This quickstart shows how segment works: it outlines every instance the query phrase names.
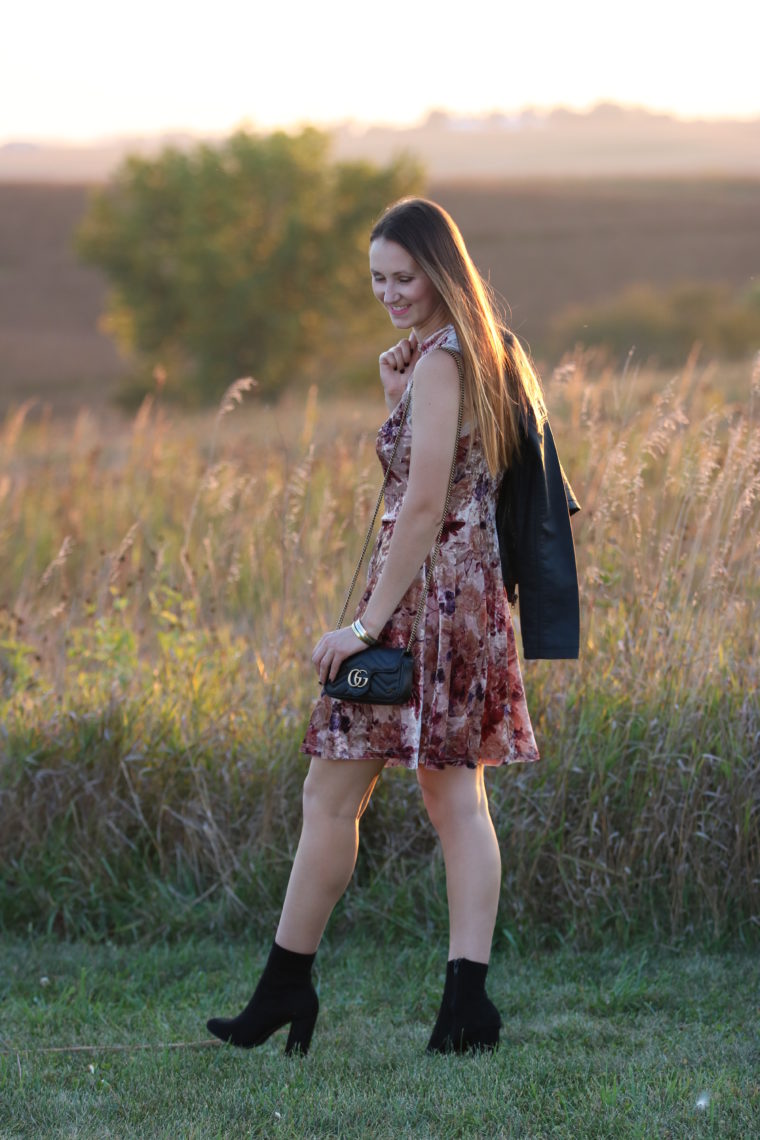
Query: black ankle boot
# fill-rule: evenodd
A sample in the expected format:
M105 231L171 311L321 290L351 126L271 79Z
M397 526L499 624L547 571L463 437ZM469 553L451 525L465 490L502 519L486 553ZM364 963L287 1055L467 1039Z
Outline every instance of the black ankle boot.
M208 1030L223 1041L246 1049L261 1044L283 1025L291 1024L284 1053L307 1053L318 1014L319 1004L317 994L311 982L311 968L316 954L301 954L284 949L274 942L266 966L254 993L246 1008L236 1018L212 1018L207 1023Z
M443 997L434 1029L427 1047L427 1052L451 1053L463 1053L469 1050L493 1050L498 1047L501 1019L497 1009L485 993L485 982L488 965L461 958L448 961Z

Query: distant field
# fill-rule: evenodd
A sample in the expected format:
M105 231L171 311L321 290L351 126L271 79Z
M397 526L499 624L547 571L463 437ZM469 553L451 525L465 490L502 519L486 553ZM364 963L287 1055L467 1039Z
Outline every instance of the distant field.
M431 184L430 191L458 220L478 266L512 307L514 326L540 354L541 340L553 316L572 302L590 302L618 292L635 281L666 285L682 280L725 281L739 288L749 283L760 267L760 179L558 180ZM97 331L97 320L104 307L106 285L99 273L78 264L71 249L71 236L86 207L87 186L69 185L0 184L0 411L30 395L53 403L55 410L70 410L85 404L101 407L111 396L124 367L110 341Z
M568 304L598 301L619 292L630 284L644 282L663 287L687 279L745 286L760 275L760 180L598 180L590 181L539 181L505 184L443 184L433 187L433 194L458 220L477 265L512 307L514 328L538 347L550 320Z

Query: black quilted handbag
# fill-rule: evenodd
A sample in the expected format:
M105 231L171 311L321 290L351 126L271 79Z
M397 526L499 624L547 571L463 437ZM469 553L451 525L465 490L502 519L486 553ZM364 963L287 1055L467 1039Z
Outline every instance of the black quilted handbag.
M457 432L445 504L437 537L432 552L424 588L406 648L395 648L378 644L359 651L344 660L335 679L326 683L322 692L333 699L370 704L406 704L411 698L413 678L413 659L411 651L423 611L434 568L438 557L443 526L447 515L455 471L457 449L462 426L464 391L463 366L461 356L452 351L457 364L460 380L460 393ZM399 428L361 554L336 629L341 627L368 547L391 468L395 458L412 395L412 385L410 384Z
M326 684L323 691L335 699L374 704L404 704L411 698L413 675L413 656L407 649L394 648L376 644L354 654L343 662L335 680Z

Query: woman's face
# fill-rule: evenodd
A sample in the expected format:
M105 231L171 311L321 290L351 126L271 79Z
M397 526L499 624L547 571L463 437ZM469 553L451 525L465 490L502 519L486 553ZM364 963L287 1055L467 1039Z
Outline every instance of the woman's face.
M384 238L378 238L370 244L370 269L374 295L386 309L394 326L403 330L413 328L420 334L436 331L446 319L446 311L439 294L428 277L411 256L400 244Z

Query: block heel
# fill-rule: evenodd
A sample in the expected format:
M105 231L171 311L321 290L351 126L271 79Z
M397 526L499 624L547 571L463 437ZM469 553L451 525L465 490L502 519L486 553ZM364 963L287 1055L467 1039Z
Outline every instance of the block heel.
M461 1044L461 1049L457 1050L463 1052L492 1052L498 1049L500 1041L500 1024L484 1027L468 1033L462 1033Z
M299 1054L306 1056L317 1020L317 1011L311 1015L295 1019L291 1023L285 1049L285 1055Z

